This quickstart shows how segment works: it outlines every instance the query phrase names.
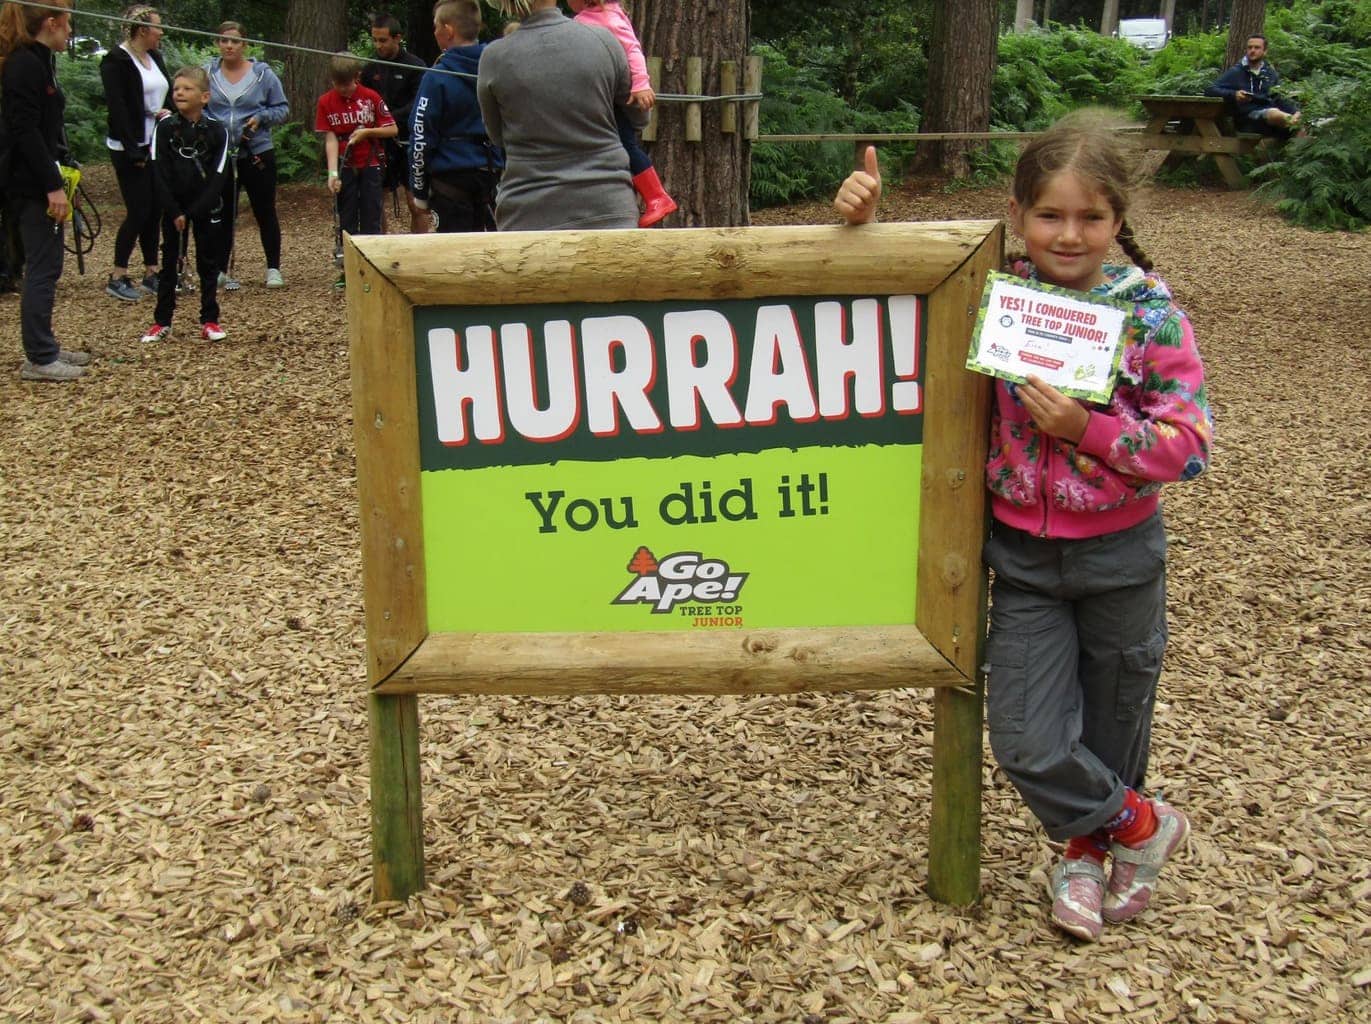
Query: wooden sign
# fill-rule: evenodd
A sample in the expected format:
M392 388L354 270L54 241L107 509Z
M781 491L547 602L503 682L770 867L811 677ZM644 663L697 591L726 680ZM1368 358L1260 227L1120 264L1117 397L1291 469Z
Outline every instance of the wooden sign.
M1000 265L1002 234L997 222L833 227L383 236L348 239L346 257L371 706L375 896L400 899L424 885L416 694L765 693L909 686L937 686L931 891L959 904L974 900L979 869L980 655L985 629L985 577L979 558L987 520L982 472L988 438L988 380L962 369L986 273Z

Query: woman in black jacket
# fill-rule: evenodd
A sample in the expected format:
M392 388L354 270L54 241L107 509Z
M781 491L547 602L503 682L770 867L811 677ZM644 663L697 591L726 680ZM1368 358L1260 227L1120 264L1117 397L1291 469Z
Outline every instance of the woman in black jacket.
M0 164L0 179L9 213L17 225L27 254L20 313L24 361L20 372L21 380L62 381L82 377L90 360L88 353L60 348L51 327L54 298L63 263L63 224L71 213L58 164L66 152L63 116L66 101L56 80L54 52L64 49L71 34L70 13L55 13L54 8L69 11L71 0L46 0L46 9L10 2L0 7L0 112L7 142Z
M152 6L137 4L125 10L125 39L102 58L100 68L108 112L107 143L127 214L116 235L113 271L107 284L106 293L124 301L137 302L145 292L155 294L157 286L159 217L150 151L156 119L167 114L170 83L159 47L163 32L159 13ZM129 279L128 267L135 241L139 243L146 269L141 288Z

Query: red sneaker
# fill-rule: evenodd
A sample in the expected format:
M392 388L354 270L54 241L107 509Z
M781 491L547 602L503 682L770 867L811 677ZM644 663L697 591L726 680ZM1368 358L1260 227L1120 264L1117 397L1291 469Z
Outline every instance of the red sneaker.
M141 337L141 342L148 343L159 342L168 339L171 334L171 329L169 325L162 325L154 323Z
M226 338L227 334L217 322L207 322L202 325L201 336L203 340L212 341L220 341Z

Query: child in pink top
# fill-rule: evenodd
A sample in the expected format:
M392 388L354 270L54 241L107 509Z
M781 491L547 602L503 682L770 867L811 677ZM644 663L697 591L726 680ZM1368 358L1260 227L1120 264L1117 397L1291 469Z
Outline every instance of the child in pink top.
M577 22L604 28L616 37L625 50L631 75L631 89L630 104L649 111L655 102L655 94L650 82L642 49L630 19L617 0L567 0ZM638 143L636 129L623 112L616 109L616 122L623 145L628 155L634 187L644 200L645 210L639 221L640 228L650 226L660 221L679 207L665 191L650 158Z

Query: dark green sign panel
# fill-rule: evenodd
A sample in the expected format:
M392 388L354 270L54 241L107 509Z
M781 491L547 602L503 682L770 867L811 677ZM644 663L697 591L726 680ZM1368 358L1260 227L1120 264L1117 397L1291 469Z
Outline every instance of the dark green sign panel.
M918 300L912 296L850 298L809 297L743 301L545 305L531 307L419 308L414 316L422 469L430 470L540 464L569 459L594 462L636 457L666 458L819 446L921 443L922 336Z

